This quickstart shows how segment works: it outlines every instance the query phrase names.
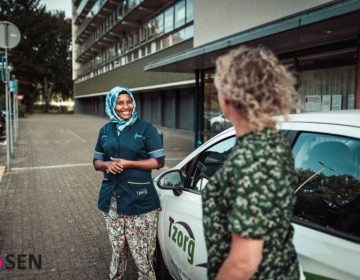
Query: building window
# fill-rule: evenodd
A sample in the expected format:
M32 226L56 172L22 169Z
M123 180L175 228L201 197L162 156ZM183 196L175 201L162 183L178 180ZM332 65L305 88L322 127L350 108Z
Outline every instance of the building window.
M148 38L148 25L146 24L144 25L140 28L140 38L141 42L146 41Z
M127 61L128 63L132 61L132 53L131 53L127 55Z
M177 2L175 6L175 28L177 28L185 24L185 0L180 0L182 1Z
M117 54L118 56L122 54L122 47L121 42L120 40L117 44Z
M193 27L193 25L189 26L184 29L185 31L184 36L184 40L192 38L194 34Z
M188 26L190 27L184 28L173 34L173 44L176 44L181 42L192 37L193 37L193 26Z
M122 41L122 51L123 53L127 52L128 48L127 41L125 37Z
M137 49L138 50L134 50L133 55L134 60L138 59L139 57L139 50Z
M154 25L155 27L155 31L156 35L159 35L163 33L164 31L164 14L162 13L158 15L155 19Z
M161 40L158 39L156 42L156 51L160 51L161 49Z
M164 14L165 20L164 32L167 33L173 30L174 28L174 7L172 6L166 10Z
M285 65L294 69L298 78L298 90L300 95L301 105L301 110L309 112L312 111L327 111L334 110L353 109L355 105L356 67L356 55L355 48L351 48L344 50L335 50L328 53L320 53L288 58L286 59L292 61L292 65ZM232 125L221 113L217 98L217 92L213 82L215 69L211 69L205 74L204 87L204 141L208 140L219 132ZM183 32L175 32L173 38L174 42L180 40L185 36ZM190 35L193 31L193 26L190 26L185 29ZM168 44L164 40L164 47Z
M136 46L139 44L139 29L138 29L134 31L133 34L133 45Z
M299 90L302 107L302 111L308 112L317 111L324 111L348 109L353 109L355 104L356 65L356 55L355 51L345 52L340 50L335 51L328 55L325 53L306 56L297 58L298 62L298 70Z
M163 48L166 48L171 46L172 44L172 36L171 34L163 38Z
M134 0L130 0L126 2L128 2L128 9L130 10L137 6L139 4L137 2L139 1Z
M113 13L113 23L115 24L117 21L117 11L116 9Z
M148 55L152 53L151 47L151 43L149 43L148 45L147 43L146 50L147 48L147 53Z
M128 49L131 49L133 46L133 33L131 32L128 36Z
M155 19L151 19L148 23L147 26L148 24L149 38L150 38L155 36L156 34L156 24Z
M146 56L146 47L142 47L141 50L141 55L142 57Z
M186 21L187 23L193 21L193 0L186 0Z
M156 44L157 43L153 42L151 44L151 49L152 53L155 53L156 51Z
M184 40L185 35L185 31L186 30L182 29L173 34L173 44L176 44Z
M217 91L214 84L214 69L205 74L204 87L204 117L203 115L204 121L204 141L206 141L214 136L221 131L231 126L231 123L222 115L218 101L217 95Z
M123 19L123 12L122 5L119 5L117 8L117 21L119 21Z
M113 27L113 22L114 24L113 19L113 15L110 15L108 19L109 19L109 27L108 25L109 29L112 25Z

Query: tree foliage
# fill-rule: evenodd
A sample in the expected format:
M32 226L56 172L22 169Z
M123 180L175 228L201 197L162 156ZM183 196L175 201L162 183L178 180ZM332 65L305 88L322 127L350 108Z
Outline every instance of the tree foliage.
M40 93L44 96L46 101L50 100L52 94L57 93L61 93L64 98L72 96L71 65L71 20L65 18L65 13L60 11L52 12L46 11L46 7L40 3L40 0L8 0L1 3L0 16L0 21L8 21L16 25L19 29L21 33L21 41L17 47L9 51L9 61L13 66L12 74L19 80L19 91L25 94L25 101L28 108L32 108L33 103Z

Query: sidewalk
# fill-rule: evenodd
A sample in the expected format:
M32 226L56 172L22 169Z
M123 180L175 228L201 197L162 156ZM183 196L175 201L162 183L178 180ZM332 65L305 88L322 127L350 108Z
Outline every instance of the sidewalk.
M17 268L10 270L0 269L0 279L108 279L111 249L102 215L97 208L98 189L103 174L95 172L91 164L93 151L99 129L107 119L80 115L33 115L20 120L20 132L12 164L13 171L3 175L0 185L0 258L10 254L17 256L25 254L23 266L28 268L23 270ZM193 149L193 134L187 131L158 127L164 134L164 141L167 159L164 169L154 172L155 175L177 163ZM29 254L42 255L42 269L29 269ZM137 279L134 266L131 262L127 279ZM0 159L5 159L5 146L0 146Z

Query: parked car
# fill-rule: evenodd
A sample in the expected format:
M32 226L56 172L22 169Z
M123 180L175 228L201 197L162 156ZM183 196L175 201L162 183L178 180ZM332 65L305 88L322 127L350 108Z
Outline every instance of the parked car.
M219 115L215 117L212 117L209 121L210 125L210 129L218 132L223 130L232 126L231 122L222 114Z
M210 124L210 119L211 119L220 115L220 112L218 111L213 110L209 110L205 109L204 112L204 122L208 128L209 130L210 126L209 126Z
M351 280L360 279L360 109L325 113L310 113L291 115L288 121L282 121L278 127L287 137L291 144L300 183L293 187L297 197L293 219L293 224L295 229L294 242L300 261L308 279L346 279ZM229 128L202 145L173 168L161 174L154 179L161 202L162 210L159 216L158 231L158 251L157 271L159 279L168 279L169 275L175 279L207 279L206 274L207 255L203 232L202 219L201 191L205 188L208 180L223 164L235 142L235 128Z

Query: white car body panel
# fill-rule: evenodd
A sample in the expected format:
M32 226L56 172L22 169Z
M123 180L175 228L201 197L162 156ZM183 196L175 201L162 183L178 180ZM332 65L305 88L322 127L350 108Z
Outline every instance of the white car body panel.
M360 258L360 244L352 242L321 232L300 225L294 224L295 232L293 241L301 264L304 270L304 271L334 279L354 280L359 279L360 275L359 256Z
M202 217L201 195L188 192L184 192L179 196L169 196L166 211L167 220L164 220L163 226L165 227L164 230L168 235L164 242L166 249L165 256L169 271L177 279L206 279L206 268L200 266L207 263L207 256L203 230ZM192 266L195 269L187 269ZM199 252L206 252L204 253L199 254ZM186 225L189 225L188 229Z

